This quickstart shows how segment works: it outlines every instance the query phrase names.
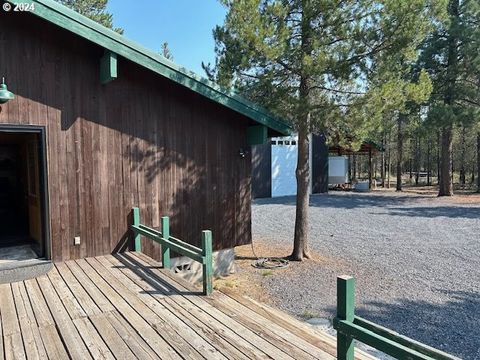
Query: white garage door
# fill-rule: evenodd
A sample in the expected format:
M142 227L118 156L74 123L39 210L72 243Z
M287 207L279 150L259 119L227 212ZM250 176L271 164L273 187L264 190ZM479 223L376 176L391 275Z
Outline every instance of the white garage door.
M298 153L297 138L284 138L273 138L271 147L272 151L272 197L295 195L296 193L296 178L295 173L297 162Z

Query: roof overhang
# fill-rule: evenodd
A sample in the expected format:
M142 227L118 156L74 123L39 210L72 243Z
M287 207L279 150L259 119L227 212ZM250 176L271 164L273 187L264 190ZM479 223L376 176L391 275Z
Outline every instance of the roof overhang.
M96 44L111 52L140 65L211 100L245 116L257 123L271 129L270 133L281 135L287 135L291 133L292 129L289 125L260 106L236 94L232 91L225 91L216 84L193 73L184 68L177 65L158 54L144 47L68 8L52 0L7 0L13 4L26 3L35 4L33 14Z

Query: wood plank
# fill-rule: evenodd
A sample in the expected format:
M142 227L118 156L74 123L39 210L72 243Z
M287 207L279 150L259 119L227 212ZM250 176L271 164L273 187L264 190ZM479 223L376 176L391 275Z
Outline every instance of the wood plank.
M239 322L260 334L264 338L269 339L270 342L296 358L332 360L334 357L320 348L314 346L292 333L252 311L248 308L217 291L210 301L219 309L228 316L235 317Z
M30 279L23 282L30 300L31 305L39 328L50 326L55 324L48 307L35 279Z
M65 345L70 356L74 358L92 359L90 354L62 302L58 296L52 284L47 276L44 275L37 278L36 279L45 298L61 337Z
M90 319L96 329L115 357L117 359L134 359L135 355L131 351L127 345L122 339L116 330L108 320L105 314L98 314L90 317Z
M4 359L4 351L3 336L2 321L1 310L0 313L0 359Z
M78 331L81 335L89 351L94 359L104 359L111 360L115 359L112 353L88 318L80 318L73 320L73 322Z
M125 302L129 304L152 328L156 330L161 337L180 354L188 358L199 359L204 358L190 342L184 339L184 334L180 334L183 329L177 332L175 328L178 324L166 321L162 318L156 315L154 311L143 303L139 298L140 293L131 290L125 286L114 276L95 258L89 258L85 261L100 274L107 283L121 295ZM156 303L156 309L162 306L158 303Z
M260 354L264 353L268 356L278 359L292 359L294 358L284 352L264 339L253 331L244 326L234 319L227 316L210 303L206 301L207 297L193 296L188 296L184 298L207 312L213 317L222 322L231 329L254 346ZM128 253L123 255L125 258L136 261L138 265L147 266L146 270L153 275L159 277L163 282L168 281L171 291L184 290L191 291L193 286L189 285L190 290L183 286L183 280L174 275L170 272L158 268L158 263L141 253ZM177 278L179 282L176 282Z
M88 316L87 315L63 279L60 275L55 265L48 273L47 275L50 281L62 302L64 306L67 311L70 318L75 319L80 318Z
M223 323L212 317L208 313L184 299L182 295L172 293L161 284L153 278L134 265L130 266L127 261L121 262L115 257L110 256L106 257L115 265L119 267L128 267L129 271L123 269L125 274L164 305L167 308L174 313L182 316L183 321L190 325L192 328L196 328L202 331L204 336L206 336L216 348L220 350L225 356L235 359L262 358L261 354L266 355L256 350L254 346L250 344L227 327Z
M260 303L253 299L237 294L233 291L228 289L222 289L222 292L251 309L260 315L281 326L287 330L294 333L313 345L323 349L333 356L336 356L336 338L315 328L310 325L300 321L289 315L281 311L264 304ZM358 349L355 352L355 358L359 360L373 360L376 358Z
M12 289L10 284L0 284L0 311L2 315L2 319L3 335L4 337L12 335L20 332L20 327L18 321L17 314L13 297Z
M62 341L55 325L51 325L40 328L40 335L49 359L65 359L69 358L69 356Z
M176 359L180 358L177 352L161 337L159 335L123 298L111 287L109 283L104 280L85 260L77 260L76 263L85 273L103 294L107 297L114 303L116 308L126 319L152 349L161 357L167 359ZM90 290L90 286L86 291Z
M11 284L15 305L17 311L18 321L20 325L21 333L23 341L23 345L25 349L26 356L30 359L34 359L47 358L46 354L43 347L43 342L41 345L40 350L37 346L32 328L37 326L35 321L32 323L27 313L23 298L20 291L20 286L24 284L16 282ZM39 350L44 352L40 354Z
M77 279L70 270L64 263L58 263L55 265L59 273L67 285L86 314L88 316L96 315L102 312L94 301L88 294Z
M25 350L23 344L20 327L17 316L11 285L9 284L0 284L0 312L2 315L2 327L5 358L6 360L13 359L26 359Z
M36 321L30 299L27 293L24 282L18 283L18 288L24 305L27 318L31 325L31 328L38 353L40 359L44 359L48 358L40 333L39 328ZM48 312L48 309L44 310Z
M127 345L135 355L138 359L159 359L159 357L150 347L136 332L124 318L116 311L107 314L107 318Z
M69 357L56 329L55 323L48 307L35 279L31 279L23 282L27 294L32 308L31 310L36 319L41 340L47 354L50 359L63 359Z
M22 337L20 333L15 333L4 336L5 360L19 360L26 359L26 356L22 340Z
M78 265L75 261L68 261L63 264L71 271L71 273L75 276L76 280L80 283L85 291L92 299L97 307L103 312L113 311L116 309L112 304L107 298L97 287Z
M106 257L99 257L95 259L101 264L126 287L132 292L137 294L138 298L142 300L144 304L162 319L160 326L165 327L170 327L189 344L195 348L202 356L211 359L227 359L220 352L202 337L202 333L198 333L184 323L181 318L178 317L163 305L163 302L158 301L150 295L150 294L124 274L124 271L130 272L130 270L124 269L120 270L121 264L117 265L112 264Z

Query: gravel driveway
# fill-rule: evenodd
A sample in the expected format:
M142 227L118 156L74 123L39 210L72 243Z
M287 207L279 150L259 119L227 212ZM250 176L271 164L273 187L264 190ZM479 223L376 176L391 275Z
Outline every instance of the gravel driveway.
M310 198L311 249L321 256L321 260L300 265L294 264L289 272L276 272L264 279L263 284L277 306L299 317L333 318L335 312L337 275L348 274L357 277L357 314L413 338L466 359L480 359L480 203L461 204L449 199L403 193L371 193L367 194L334 192L327 195L315 195ZM293 236L295 207L295 197L256 200L253 206L253 240L268 245L291 245Z

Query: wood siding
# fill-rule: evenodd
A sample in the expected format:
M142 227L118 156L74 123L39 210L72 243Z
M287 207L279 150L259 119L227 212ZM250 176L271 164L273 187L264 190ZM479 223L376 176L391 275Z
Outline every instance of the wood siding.
M119 58L119 78L106 85L100 85L100 60L104 50L29 14L0 13L0 76L5 76L10 89L17 98L2 106L0 124L28 124L45 126L47 137L49 212L53 260L58 261L107 254L120 249L132 248L128 228L128 219L132 206L140 207L142 224L159 227L161 216L171 216L171 234L194 244L199 244L201 229L212 229L215 249L227 248L251 242L250 191L251 155L242 159L237 152L246 145L246 130L250 120L121 58ZM158 259L160 249L149 241L143 241L144 253ZM81 236L81 246L74 246L74 236Z

